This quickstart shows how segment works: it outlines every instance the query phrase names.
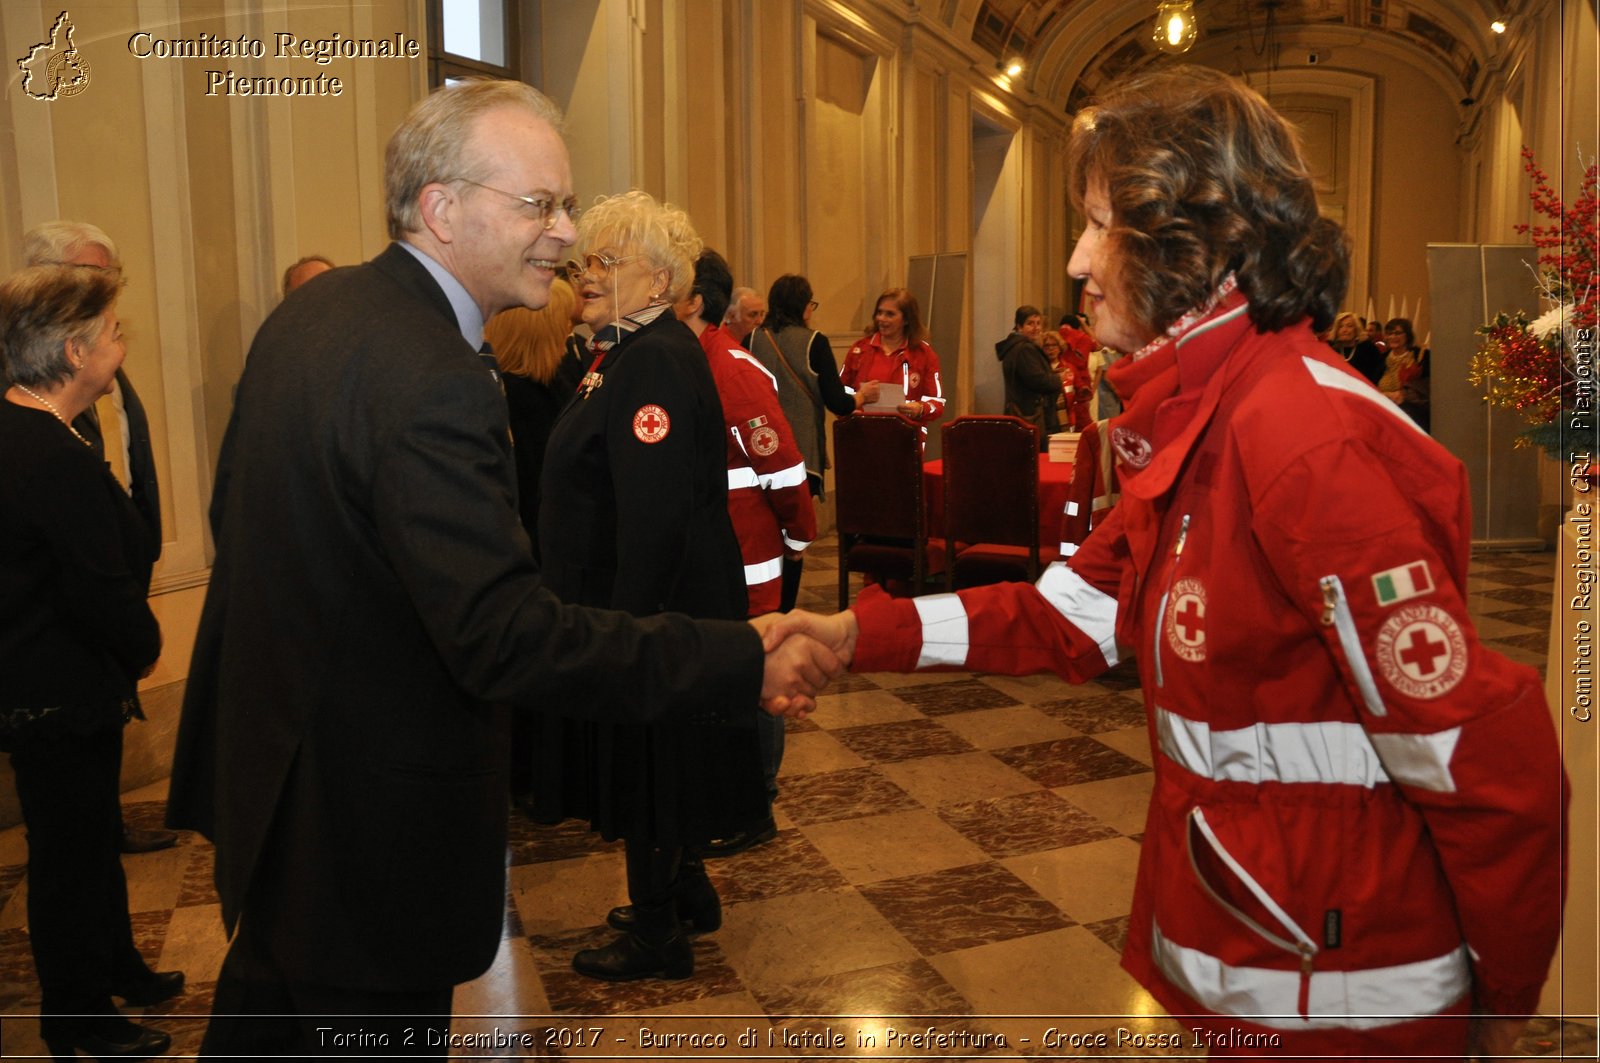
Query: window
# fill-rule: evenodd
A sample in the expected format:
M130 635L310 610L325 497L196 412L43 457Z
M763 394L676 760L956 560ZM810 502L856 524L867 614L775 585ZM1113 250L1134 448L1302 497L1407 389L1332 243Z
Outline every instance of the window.
M519 36L516 0L428 0L428 48L430 89L472 75L520 80Z

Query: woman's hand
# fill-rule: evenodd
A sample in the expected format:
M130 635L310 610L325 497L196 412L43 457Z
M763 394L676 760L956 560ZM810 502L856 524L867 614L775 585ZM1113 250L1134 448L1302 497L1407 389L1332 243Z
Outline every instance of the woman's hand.
M914 400L909 400L900 404L896 409L901 415L914 420L920 419L923 414L925 408L922 402Z

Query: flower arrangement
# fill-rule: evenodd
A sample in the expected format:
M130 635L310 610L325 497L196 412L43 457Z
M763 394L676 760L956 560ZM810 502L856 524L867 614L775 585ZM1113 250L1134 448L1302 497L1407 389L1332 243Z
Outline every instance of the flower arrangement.
M1597 199L1597 165L1593 161L1585 168L1576 200L1568 208L1526 146L1522 152L1524 170L1532 179L1531 203L1550 224L1517 225L1517 232L1530 236L1538 254L1537 288L1549 309L1531 322L1524 313L1500 313L1476 331L1485 339L1470 365L1469 380L1485 389L1486 402L1521 413L1529 425L1516 437L1518 446L1540 446L1554 458L1595 460L1596 371L1593 342L1596 319L1596 224L1600 209Z

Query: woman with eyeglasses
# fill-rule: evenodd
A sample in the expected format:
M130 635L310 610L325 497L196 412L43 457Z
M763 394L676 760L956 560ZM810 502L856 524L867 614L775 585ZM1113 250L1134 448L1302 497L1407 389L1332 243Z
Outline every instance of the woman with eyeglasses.
M584 320L594 332L589 365L576 397L558 418L546 451L539 536L546 584L566 602L648 615L672 610L707 619L743 620L747 603L742 556L728 516L726 452L722 408L704 351L694 333L673 314L673 305L689 291L702 244L685 213L636 191L602 200L583 214L578 230L582 269L577 287ZM681 919L696 931L716 930L721 920L720 903L703 867L684 850L752 828L768 815L756 729L754 692L728 691L726 699L681 722L638 725L591 723L545 715L535 753L533 812L543 822L580 817L607 840L624 839L629 903L606 919L623 933L606 947L579 951L572 964L581 975L613 981L690 977L695 961Z
M1412 322L1406 318L1394 318L1385 323L1384 334L1387 349L1384 372L1378 383L1379 389L1426 432L1430 429L1430 398L1431 370L1427 351L1417 347Z
M928 342L916 297L906 288L890 288L877 299L873 322L866 336L850 349L839 377L859 410L878 402L883 382L901 387L901 400L895 407L901 415L927 426L943 414L944 404L938 356Z
M91 268L44 266L21 270L0 283L0 360L9 383L0 404L0 575L0 748L9 753L28 841L28 931L40 988L40 1034L54 1056L149 1057L169 1047L168 1034L123 1018L112 997L141 1007L174 997L184 988L183 972L152 972L134 941L120 851L119 773L124 724L139 713L136 682L152 670L161 650L160 630L145 598L158 545L133 503L72 422L108 391L125 354L115 307L120 284L115 274Z

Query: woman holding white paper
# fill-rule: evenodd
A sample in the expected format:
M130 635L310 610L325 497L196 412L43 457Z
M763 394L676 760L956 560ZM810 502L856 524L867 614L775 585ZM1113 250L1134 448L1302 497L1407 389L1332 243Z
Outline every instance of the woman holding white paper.
M915 295L903 288L892 288L881 294L877 301L872 331L849 350L839 379L854 398L856 409L890 409L926 426L943 414L944 404L938 356L928 342Z

